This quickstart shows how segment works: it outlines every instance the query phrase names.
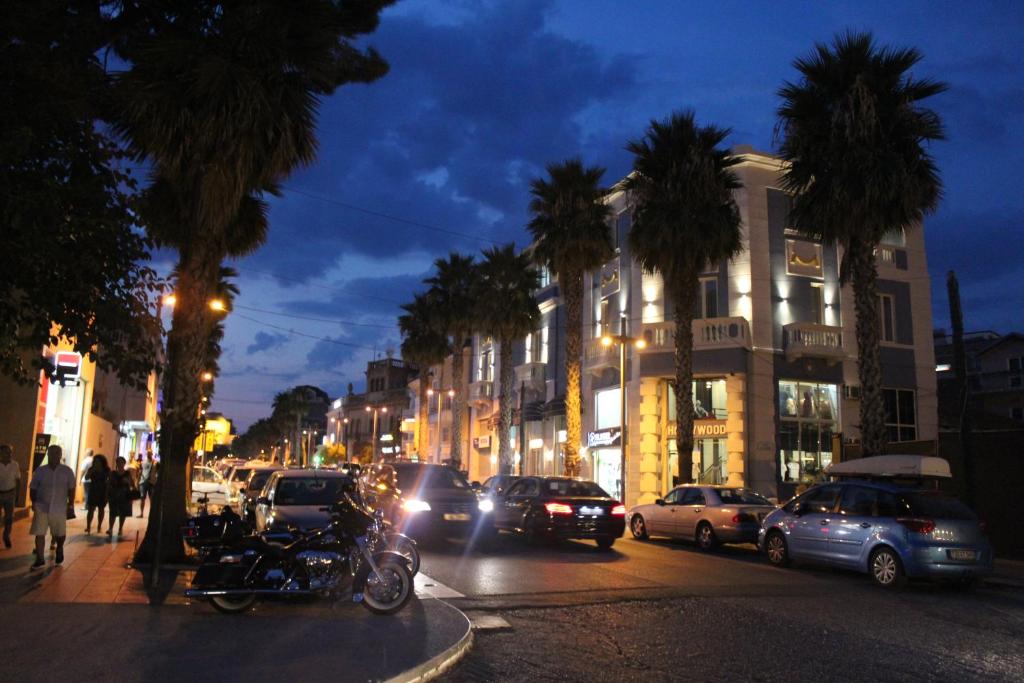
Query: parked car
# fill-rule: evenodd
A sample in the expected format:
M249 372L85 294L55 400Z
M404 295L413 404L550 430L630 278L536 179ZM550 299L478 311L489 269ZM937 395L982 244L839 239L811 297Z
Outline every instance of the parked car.
M256 501L270 476L274 472L284 468L279 465L269 465L251 468L243 485L238 490L238 504L240 517L253 524L255 518L255 509Z
M255 504L255 524L257 531L275 531L295 526L302 531L325 527L330 515L324 509L338 500L342 495L344 487L352 484L351 478L344 474L329 470L281 469L271 473Z
M530 539L593 539L601 549L609 549L624 532L626 511L625 506L592 481L563 477L535 476L520 478L503 493L494 497L491 515L495 529L521 534Z
M817 485L765 517L758 542L771 564L785 567L792 559L843 567L870 574L875 583L884 587L898 586L908 577L925 577L951 580L964 584L992 572L993 554L982 527L974 513L954 497L938 491L888 482L856 480Z
M652 535L693 540L704 550L710 550L720 543L757 543L761 522L776 506L755 492L740 487L700 485L683 485L673 489L653 503L634 506L628 513L630 529L636 539L645 539Z
M192 501L197 502L205 495L208 499L209 504L224 505L229 505L229 487L221 475L213 468L202 466L194 466L192 470Z
M401 502L394 513L395 529L417 540L426 536L470 536L479 529L486 513L480 506L484 502L478 496L462 473L449 466L421 463L400 462L393 465L401 498Z

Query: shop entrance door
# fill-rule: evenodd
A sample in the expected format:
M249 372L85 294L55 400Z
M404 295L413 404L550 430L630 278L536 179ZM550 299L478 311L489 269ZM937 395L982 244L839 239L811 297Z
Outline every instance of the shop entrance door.
M621 449L599 449L594 451L594 465L593 469L594 479L599 486L610 494L622 501L623 495L621 489Z
M694 440L694 463L699 469L699 474L696 479L699 483L713 485L724 484L727 480L727 473L724 443L722 439L705 438Z

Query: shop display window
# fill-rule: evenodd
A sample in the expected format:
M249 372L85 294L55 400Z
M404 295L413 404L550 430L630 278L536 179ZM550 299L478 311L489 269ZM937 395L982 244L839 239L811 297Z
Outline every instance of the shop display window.
M692 384L691 396L695 419L727 419L726 401L727 397L725 379L695 379ZM669 384L667 418L673 422L676 418L676 404L674 384Z
M808 485L820 479L824 470L832 462L832 441L838 419L837 385L789 381L780 381L778 392L780 422L778 438L780 479L784 482Z

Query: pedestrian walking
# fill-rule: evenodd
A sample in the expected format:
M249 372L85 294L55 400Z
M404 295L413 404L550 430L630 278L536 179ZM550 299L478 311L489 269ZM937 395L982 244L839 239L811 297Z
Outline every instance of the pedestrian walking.
M73 507L76 485L76 475L70 467L61 463L62 449L57 445L50 445L46 451L47 463L33 471L30 487L33 516L30 533L35 536L35 547L36 559L32 566L33 570L44 566L45 537L48 530L55 542L55 564L60 565L63 561L63 549L66 532L66 520L74 515Z
M140 509L139 518L143 518L147 497L151 497L156 481L156 464L154 461L152 453L148 453L141 465L139 477Z
M118 537L122 535L125 518L132 514L132 494L133 488L131 475L126 469L126 460L122 457L117 457L115 463L115 470L109 473L107 491L109 510L109 518L107 535L112 536L113 527L116 520L118 523Z
M85 533L90 534L94 512L98 516L96 529L98 533L102 530L108 498L108 482L110 471L106 456L99 454L94 457L92 465L88 471L89 479L86 491L86 498L88 502Z
M89 506L88 495L89 488L88 484L89 480L89 472L92 466L94 457L94 453L93 449L89 448L85 452L80 475L80 481L83 487L83 510L88 510Z
M3 526L3 542L6 549L12 546L10 535L13 522L14 507L18 485L21 479L20 465L12 460L13 451L11 446L3 443L0 447L0 509L4 515Z

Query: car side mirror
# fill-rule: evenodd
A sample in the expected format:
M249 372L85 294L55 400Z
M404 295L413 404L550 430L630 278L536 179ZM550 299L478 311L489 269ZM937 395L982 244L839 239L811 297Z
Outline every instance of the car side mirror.
M797 502L794 506L792 513L793 515L798 517L803 515L806 511L806 504L801 502Z
M656 505L663 506L666 504L664 499L660 498L657 498L655 502Z

